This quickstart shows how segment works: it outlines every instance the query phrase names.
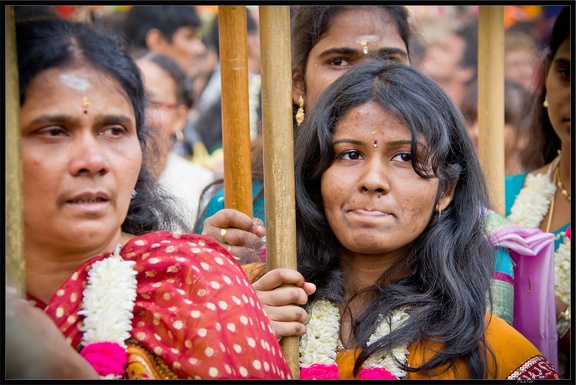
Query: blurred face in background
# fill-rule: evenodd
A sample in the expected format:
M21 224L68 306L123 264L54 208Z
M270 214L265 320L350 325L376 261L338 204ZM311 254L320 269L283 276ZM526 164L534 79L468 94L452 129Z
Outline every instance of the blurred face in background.
M146 112L146 120L148 124L158 136L158 148L160 151L160 158L158 163L155 167L155 173L161 174L165 166L167 157L173 145L174 139L177 133L183 131L187 118L188 108L183 104L179 103L177 96L177 86L173 78L162 68L157 64L150 60L140 59L137 63L142 73L145 88L148 96L149 102Z
M534 88L533 79L534 81L535 65L535 57L532 51L525 49L517 49L505 52L505 77L514 80L527 90L530 90Z
M160 31L156 30L150 31L149 46L151 51L168 56L175 60L181 67L188 76L193 77L195 74L195 65L197 57L204 55L207 48L201 40L196 28L187 26L178 28L172 37L170 42Z

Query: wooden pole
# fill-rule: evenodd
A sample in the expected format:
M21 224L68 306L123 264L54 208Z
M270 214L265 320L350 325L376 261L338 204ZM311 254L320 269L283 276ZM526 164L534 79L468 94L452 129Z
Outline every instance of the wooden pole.
M25 279L24 236L22 173L20 139L20 111L19 82L17 60L16 38L13 6L6 6L5 21L5 73L6 77L5 92L5 103L6 111L5 118L6 140L5 149L6 153L5 174L6 178L5 185L6 200L5 209L6 231L5 235L6 249L6 281L9 286L15 287L20 297L24 297L25 289Z
M480 6L479 20L478 65L478 110L479 132L479 157L488 186L490 197L494 210L501 215L505 215L504 204L504 181L505 177L504 166L505 153L504 146L504 29L503 6L491 6Z
M262 120L264 159L264 188L265 198L267 265L268 270L281 267L296 269L296 239L294 181L294 153L291 87L290 17L289 6L260 6L260 29L262 72ZM285 356L291 369L293 378L299 380L299 337L283 337L281 344Z
M253 217L252 196L252 188L249 107L247 47L247 29L246 6L218 6L219 37L222 90L222 119L224 162L225 207L235 209Z

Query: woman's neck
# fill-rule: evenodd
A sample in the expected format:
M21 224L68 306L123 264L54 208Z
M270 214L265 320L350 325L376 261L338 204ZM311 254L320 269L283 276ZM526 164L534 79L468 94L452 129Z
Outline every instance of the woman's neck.
M119 233L109 240L98 245L81 248L77 245L73 245L39 244L30 240L25 244L26 266L26 292L47 303L54 294L71 275L82 265L87 261L94 257L104 253L111 253L119 242L123 243L130 238L123 233Z
M342 255L340 259L344 277L346 295L348 298L359 290L375 285L380 277L400 258L404 256L404 251L400 251L395 255L390 255L385 256L379 255L355 254L349 253Z
M563 188L566 190L569 195L571 195L571 151L569 147L564 149L564 145L562 148L560 161L559 164L559 176L562 183Z

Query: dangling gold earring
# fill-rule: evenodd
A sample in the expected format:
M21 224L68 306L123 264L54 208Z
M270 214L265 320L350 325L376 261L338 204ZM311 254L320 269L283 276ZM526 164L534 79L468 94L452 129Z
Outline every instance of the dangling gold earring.
M546 108L550 107L549 106L547 99L547 95L546 94L545 99L543 103L543 106Z
M302 96L300 96L299 101L299 109L298 109L295 117L297 125L300 126L303 121L305 116L304 107L304 100Z

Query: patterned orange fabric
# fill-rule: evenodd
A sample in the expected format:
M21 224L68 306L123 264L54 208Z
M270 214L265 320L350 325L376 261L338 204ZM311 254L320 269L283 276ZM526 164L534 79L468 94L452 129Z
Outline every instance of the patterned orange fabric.
M133 238L123 246L120 255L126 260L134 260L138 284L131 335L136 342L156 356L180 379L247 379L251 378L276 379L291 379L291 374L275 335L246 274L228 251L211 238L195 234L182 234L165 231L152 233ZM89 268L95 262L109 255L99 255L81 266L60 288L47 305L30 296L28 298L33 301L52 318L72 346L80 350L82 317L78 315Z
M515 379L519 380L550 379L559 379L559 375L552 365L540 353L530 342L511 326L499 317L492 315L486 330L486 338L495 358L495 362L489 361L489 379ZM432 358L434 352L441 349L441 345L429 342L412 344L408 348L409 353L407 356L408 364L413 367L421 366L423 362ZM419 372L407 374L406 379L431 379L438 380L469 379L470 377L462 362L458 362L455 366L440 374L427 374ZM340 378L346 378L353 379L354 351L344 351L337 354L336 360L338 365Z

